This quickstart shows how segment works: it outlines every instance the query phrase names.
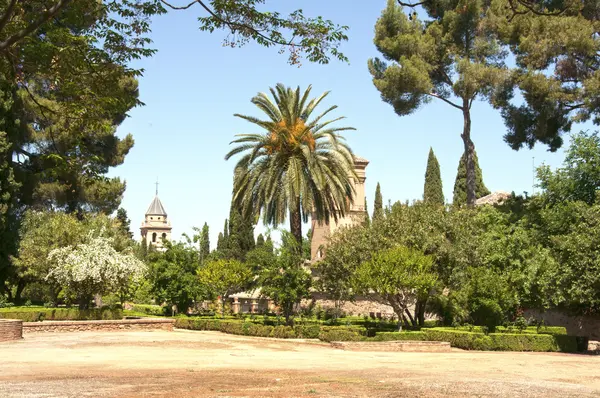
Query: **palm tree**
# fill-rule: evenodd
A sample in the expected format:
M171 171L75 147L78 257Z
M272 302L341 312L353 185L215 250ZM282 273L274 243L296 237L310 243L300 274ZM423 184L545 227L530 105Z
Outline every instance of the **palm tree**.
M270 88L274 103L266 93L260 93L250 100L269 117L266 121L251 116L235 115L260 127L265 132L256 134L240 134L230 143L238 145L225 156L226 160L237 154L245 153L235 166L233 199L238 206L257 217L262 214L264 223L277 225L283 223L288 215L291 232L302 248L302 221L307 222L309 214L313 211L319 221L328 223L332 217L335 221L344 216L353 200L354 192L352 178L357 178L354 169L354 160L352 152L339 132L354 129L350 127L334 127L330 125L344 117L340 117L327 121L322 121L323 117L338 107L332 106L319 115L311 119L313 111L329 92L308 101L311 85L302 95L299 87L295 90L278 83L275 89Z

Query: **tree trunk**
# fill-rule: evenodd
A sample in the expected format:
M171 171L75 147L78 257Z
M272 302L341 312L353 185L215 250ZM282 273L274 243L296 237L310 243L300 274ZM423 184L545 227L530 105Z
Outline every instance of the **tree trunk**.
M412 325L413 326L417 326L416 322L412 315L408 309L409 308L404 308L404 310Z
M471 139L471 121L469 105L469 99L463 99L463 117L464 121L463 130L461 137L463 140L465 157L466 177L466 183L467 205L470 206L475 206L476 195L475 191L476 187L474 161L474 144Z
M17 305L20 305L22 300L21 301L21 296L24 289L26 285L26 283L24 279L19 279L15 293L14 299L14 303Z
M289 213L290 221L290 232L295 238L298 245L297 249L300 253L302 249L302 223L300 202L298 197L296 203L290 210L290 215Z
M423 299L421 299L417 300L415 308L415 315L417 319L418 323L418 325L422 327L424 326L425 316L425 312L427 300L427 298Z

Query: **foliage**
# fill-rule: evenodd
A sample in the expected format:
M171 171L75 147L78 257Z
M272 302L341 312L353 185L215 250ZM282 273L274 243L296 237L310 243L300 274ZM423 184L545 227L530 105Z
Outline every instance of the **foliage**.
M234 259L225 260L224 258L219 260L212 260L208 261L199 268L197 272L200 284L203 285L204 291L211 293L213 297L219 296L222 300L224 312L225 299L230 295L234 293L239 292L248 286L252 280L253 276L252 269L246 264Z
M506 53L502 48L496 33L492 28L489 12L492 2L479 0L474 1L432 2L420 2L429 19L421 21L415 13L408 16L395 0L389 0L375 27L375 45L389 64L378 58L369 60L369 67L375 87L380 91L382 99L393 106L396 113L401 116L407 115L433 99L438 99L460 111L463 117L463 128L462 135L467 173L467 205L474 205L476 188L475 181L474 144L471 138L471 105L477 99L484 99L496 107L505 103L512 87L511 74L505 63Z
M299 87L295 90L278 83L275 89L270 89L273 101L263 92L252 98L252 103L268 115L268 120L261 120L253 116L235 115L264 129L264 134L241 134L231 143L239 145L226 154L226 159L241 153L247 153L236 163L234 183L234 201L236 206L245 212L257 217L262 213L265 224L281 224L289 215L290 229L300 246L302 239L302 221L306 222L311 212L317 221L329 223L330 218L337 220L345 215L348 209L348 198L353 201L354 191L351 178L356 178L352 153L339 132L354 129L349 127L330 127L338 118L327 121L321 120L337 106L331 106L318 116L311 118L314 110L328 94L327 92L309 101L311 87L302 93Z
M563 142L561 135L571 130L573 124L590 120L598 125L600 105L598 98L600 88L598 71L599 63L598 47L600 39L597 35L598 2L561 0L540 2L522 1L515 13L502 0L493 4L493 24L501 41L513 50L517 71L515 79L519 92L518 102L504 105L502 113L508 132L504 138L514 150L525 146L531 148L538 142L545 144L553 151L560 147Z
M596 203L597 198L600 187L600 138L597 132L593 133L580 132L571 136L570 145L566 152L562 167L552 171L549 166L543 165L537 169L537 177L540 187L544 190L543 198L551 204L559 204L566 201L582 201L590 205Z
M179 311L185 313L190 306L198 299L205 294L200 284L197 276L198 260L198 253L194 248L181 242L177 243L167 243L167 250L163 253L156 252L149 256L149 273L148 278L152 286L151 291L152 295L156 298L158 304L170 306L175 305Z
M432 148L430 148L425 176L424 190L423 199L426 204L439 205L443 206L445 203L439 163L434 153Z
M290 233L283 232L282 237L282 246L276 253L271 255L271 258L261 258L261 262L257 268L260 268L257 282L261 289L261 294L271 299L281 310L286 320L287 325L291 323L291 318L295 311L295 307L299 304L301 300L310 296L310 288L312 280L310 273L303 268L303 261L295 239Z
M133 237L133 233L131 232L130 221L124 208L120 208L117 210L116 219L119 221L120 225L120 229L123 235L128 236L131 240Z
M162 306L156 305L133 304L131 306L131 311L139 313L143 313L148 315L157 316L164 316L168 312L169 312L167 308Z
M77 294L81 309L87 308L93 294L100 294L117 291L128 286L133 281L139 280L146 271L146 265L139 260L131 253L127 254L119 253L113 248L111 239L97 236L97 238L91 232L86 243L54 249L48 254L48 258L52 265L46 279L51 280Z
M458 205L462 205L467 204L467 180L466 162L464 154L463 154L460 159L455 180L453 194L453 204ZM491 194L489 190L485 185L483 181L482 171L479 166L477 155L475 151L473 151L473 159L475 174L475 199Z
M357 269L355 273L357 289L365 293L374 292L382 302L391 306L400 320L408 316L411 322L416 325L415 319L410 312L410 307L420 299L425 299L429 296L437 281L437 277L433 270L433 258L425 255L420 251L402 246L398 246L391 249L380 251L373 254L371 259L361 264Z
M201 263L203 263L210 253L209 227L206 222L205 222L202 228L201 232L199 236L199 248Z
M122 309L113 307L106 307L82 310L75 308L65 308L21 307L14 307L0 310L0 318L11 319L20 319L26 322L35 322L47 320L118 320L123 318L123 313Z
M374 207L373 214L373 222L380 220L384 217L383 206L383 201L381 192L381 188L379 183L378 181L375 193Z

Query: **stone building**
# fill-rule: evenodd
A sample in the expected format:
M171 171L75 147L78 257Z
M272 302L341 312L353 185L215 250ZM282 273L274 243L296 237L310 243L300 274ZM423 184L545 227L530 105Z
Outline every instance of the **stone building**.
M158 190L155 196L145 214L145 219L140 228L141 232L142 242L145 242L148 247L152 246L159 250L164 250L163 242L171 240L171 232L172 228L171 223L163 206L158 196Z
M324 251L328 237L341 227L347 227L362 223L365 219L367 210L365 206L365 190L366 168L370 161L360 157L354 156L355 167L355 171L359 180L352 179L354 187L355 195L354 200L345 216L336 221L331 218L330 223L318 222L314 214L312 215L311 261L316 262L324 256Z

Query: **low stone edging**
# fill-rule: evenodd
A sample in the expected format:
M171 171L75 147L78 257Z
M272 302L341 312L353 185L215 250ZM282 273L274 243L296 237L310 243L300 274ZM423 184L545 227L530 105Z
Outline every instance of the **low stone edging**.
M139 330L159 330L172 331L175 319L149 318L144 318L141 319L105 320L75 321L54 321L32 322L23 323L23 333L50 332L67 332L90 331Z
M424 341L397 341L375 342L355 342L349 341L347 342L331 342L332 347L345 350L356 351L372 351L395 352L450 352L451 350L450 342Z
M23 327L22 329L23 322L22 320L4 319L0 319L0 341L6 341L17 340L22 339Z

